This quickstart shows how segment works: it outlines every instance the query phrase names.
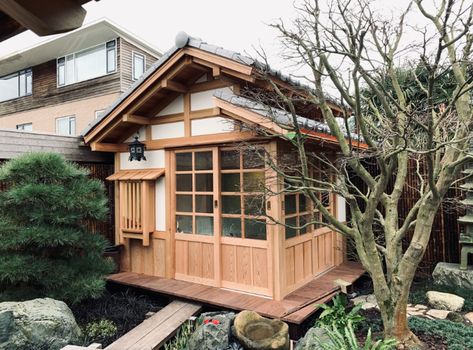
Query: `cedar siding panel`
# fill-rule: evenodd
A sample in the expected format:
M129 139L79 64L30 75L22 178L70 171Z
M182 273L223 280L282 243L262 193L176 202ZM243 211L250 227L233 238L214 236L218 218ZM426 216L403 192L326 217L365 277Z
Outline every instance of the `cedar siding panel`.
M107 94L120 91L120 47L118 39L117 50L117 72L96 78L61 87L57 87L56 64L56 60L54 59L36 66L32 67L33 79L33 94L28 96L18 98L11 100L0 102L0 116L50 106Z
M131 43L122 38L119 39L120 45L120 55L119 59L121 68L120 72L121 76L121 91L127 90L134 82L132 79L132 53L136 52L140 53L144 55L146 59L146 71L157 59L157 58L144 51Z

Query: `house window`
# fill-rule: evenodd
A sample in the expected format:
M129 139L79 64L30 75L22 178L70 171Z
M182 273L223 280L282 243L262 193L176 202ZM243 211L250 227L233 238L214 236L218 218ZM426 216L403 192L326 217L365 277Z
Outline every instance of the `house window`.
M26 96L32 94L32 69L26 69L6 76L0 77L0 101L4 101L20 97Z
M222 236L250 239L266 240L265 197L264 198L265 176L265 165L261 155L255 152L235 150L221 150L221 188Z
M16 125L16 129L21 131L25 131L29 132L33 131L32 123L23 123L25 124L20 124Z
M132 79L135 80L139 79L141 77L145 70L145 57L144 55L139 53L133 52L132 67Z
M105 110L106 109L99 109L101 110L96 110L95 113L95 119L98 119L100 116Z
M114 40L82 51L64 56L57 59L57 82L58 86L63 86L99 77L116 71L116 41Z
M76 124L75 116L67 116L65 117L61 117L56 119L56 134L60 135L64 135L75 136L76 132L75 122Z

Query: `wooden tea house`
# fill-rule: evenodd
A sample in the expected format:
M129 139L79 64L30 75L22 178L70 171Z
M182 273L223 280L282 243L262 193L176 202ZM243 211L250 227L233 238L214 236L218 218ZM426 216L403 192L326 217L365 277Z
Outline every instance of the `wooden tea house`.
M255 153L260 148L277 155L289 147L284 129L267 114L268 107L246 96L243 91L269 89L268 79L288 93L299 94L305 90L300 84L275 71L262 73L260 64L252 59L180 33L173 48L167 52L137 81L95 121L83 135L86 143L95 151L113 152L115 156L115 173L107 179L115 182L116 243L122 245L120 273L109 277L111 281L143 288L173 296L236 310L251 309L265 316L276 317L298 324L315 311L313 304L323 302L339 289L338 281L351 283L364 272L359 265L345 261L344 241L341 236L327 228L311 226L303 230L294 230L270 223L268 216L297 225L302 223L311 210L302 195L279 195L264 199L256 182L276 187L275 175ZM322 125L319 111L312 107L300 111L309 140L317 150L335 156L337 152L337 141L323 128L310 128L313 124ZM340 221L345 221L345 202L331 193L326 199L326 205ZM278 109L277 114L284 117L284 111Z

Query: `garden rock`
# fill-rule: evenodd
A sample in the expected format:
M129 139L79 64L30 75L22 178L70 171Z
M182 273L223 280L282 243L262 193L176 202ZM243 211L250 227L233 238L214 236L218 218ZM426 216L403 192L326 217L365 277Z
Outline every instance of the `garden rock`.
M460 288L468 291L473 292L473 267L469 266L467 270L459 270L459 264L441 262L437 264L432 275L434 282L434 284L450 288Z
M234 342L231 335L231 326L235 317L235 313L208 312L210 313L203 313L199 318L200 325L191 336L188 342L188 350L239 350L243 348L240 345Z
M325 329L321 328L314 327L314 328L309 329L305 336L298 341L295 350L323 350L323 348L320 344L330 345L332 342L328 336Z
M464 299L456 295L452 294L432 291L427 291L426 295L429 305L436 309L453 311L457 312L461 310L464 304Z
M235 318L232 330L234 335L239 341L245 349L258 350L289 350L289 329L287 324L279 320L272 320L265 318L255 312L246 310L239 313Z
M48 298L36 299L23 302L6 302L0 303L0 350L53 350L60 349L66 345L71 343L75 343L80 337L80 330L70 309L64 302Z
M464 317L467 322L471 324L473 324L473 312L470 312L466 314L465 313Z
M461 314L457 312L449 312L446 318L447 319L453 322L462 323L466 320L465 319L462 314Z

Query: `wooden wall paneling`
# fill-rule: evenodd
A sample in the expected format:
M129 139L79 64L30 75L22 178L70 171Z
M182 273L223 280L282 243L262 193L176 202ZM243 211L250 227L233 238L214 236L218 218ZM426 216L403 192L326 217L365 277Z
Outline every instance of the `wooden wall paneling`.
M165 202L166 208L166 231L168 235L168 239L166 241L166 263L165 267L166 273L166 278L174 278L176 270L175 268L176 258L176 253L174 228L176 227L175 220L173 213L175 212L175 207L173 195L175 192L174 182L171 178L173 173L174 166L174 162L171 151L165 151L165 168L169 170L165 177L165 182L166 190L165 188L166 198Z
M294 247L294 279L295 283L296 283L304 279L304 267L303 244L299 244Z
M176 258L175 265L175 274L183 275L187 275L189 274L188 267L188 255L189 257L188 248L188 243L187 241L179 240L175 240L175 254Z
M115 239L114 241L116 245L122 243L120 237L120 229L121 225L120 224L121 210L122 210L120 198L120 185L118 181L114 181L114 189L115 189L114 193L115 213L114 217L115 227ZM120 169L120 154L115 152L114 157L114 172L118 172Z
M188 244L188 273L189 275L202 278L202 242L192 242L191 240Z
M250 286L253 285L252 276L252 264L251 247L236 246L236 281L237 283Z
M237 273L236 272L237 263L236 252L236 246L227 244L221 244L221 253L222 281L234 282L235 283L237 279L236 278Z
M286 284L286 288L295 284L295 274L294 253L294 247L290 247L285 250L285 260Z
M214 280L216 275L215 271L220 264L219 260L215 260L214 251L214 244L202 243L202 278L209 280ZM220 286L220 282L215 285Z
M190 120L191 108L191 94L189 93L185 93L184 96L184 131L185 137L191 137L191 124Z
M253 283L254 286L262 288L269 289L271 294L272 294L270 283L269 284L271 274L268 274L268 249L251 248L252 258L252 263L253 269L252 273Z
M304 263L303 261L304 269L304 277L312 276L313 274L313 268L312 259L313 261L312 250L313 240L310 240L303 243L303 249Z
M152 243L153 253L153 275L160 277L166 277L166 261L167 253L166 248L167 240L159 239L153 239L153 245Z

